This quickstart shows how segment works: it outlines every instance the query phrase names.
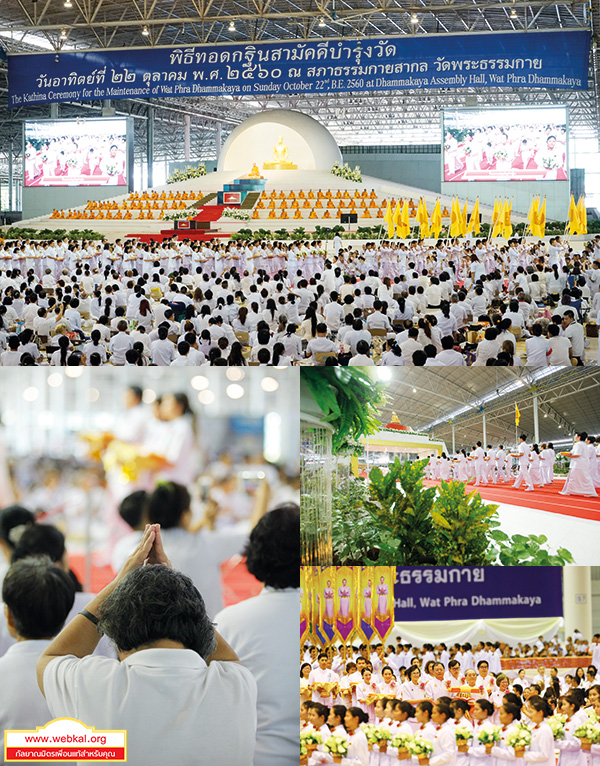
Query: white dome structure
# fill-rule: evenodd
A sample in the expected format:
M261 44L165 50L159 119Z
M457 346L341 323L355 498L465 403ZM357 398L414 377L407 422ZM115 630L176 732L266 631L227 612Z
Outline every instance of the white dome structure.
M221 151L218 163L218 171L248 172L254 162L262 172L264 163L273 162L273 150L281 137L288 150L290 162L297 166L298 170L312 170L329 171L335 162L342 162L342 155L331 133L315 119L303 113L291 110L266 110L247 119L230 134Z

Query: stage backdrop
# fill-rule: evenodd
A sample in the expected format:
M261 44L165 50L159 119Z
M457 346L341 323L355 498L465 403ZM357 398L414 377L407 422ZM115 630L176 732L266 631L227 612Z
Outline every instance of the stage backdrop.
M563 615L562 596L562 571L560 567L489 567L398 567L395 588L395 622L458 620L533 618L555 618Z
M575 89L587 89L590 36L588 31L563 31L556 32L500 33L468 35L434 35L356 41L340 40L286 42L167 48L126 49L42 54L10 55L8 61L9 107L35 103L144 97L174 98L222 94L281 94L439 88L493 87Z

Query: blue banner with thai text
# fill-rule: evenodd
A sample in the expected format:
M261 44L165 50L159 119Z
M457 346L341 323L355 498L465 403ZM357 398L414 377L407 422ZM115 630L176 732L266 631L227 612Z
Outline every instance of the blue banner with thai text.
M575 90L587 88L590 36L589 31L504 33L476 35L432 35L388 39L303 41L168 48L131 49L8 56L9 107L35 103L152 97L188 97L225 94L237 95L285 94L387 90L480 87L537 87Z
M416 621L499 618L560 617L563 613L562 590L562 567L511 567L489 566L485 567L398 567L394 592L395 600L395 620L399 622Z

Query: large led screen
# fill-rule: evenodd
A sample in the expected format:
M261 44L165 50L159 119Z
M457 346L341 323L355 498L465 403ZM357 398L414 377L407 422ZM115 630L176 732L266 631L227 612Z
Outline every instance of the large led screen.
M24 122L24 152L25 162L24 183L25 187L104 186L127 186L127 118L99 119L75 120L45 120Z
M540 180L567 181L567 111L565 107L530 109L469 109L443 110L443 181L507 181Z

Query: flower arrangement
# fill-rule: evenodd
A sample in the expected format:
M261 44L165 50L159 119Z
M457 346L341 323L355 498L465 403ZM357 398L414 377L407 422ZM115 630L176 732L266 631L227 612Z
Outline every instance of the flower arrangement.
M483 725L477 735L477 739L479 743L485 745L486 751L489 754L492 748L500 739L500 727L489 725Z
M575 736L581 740L581 749L588 752L591 748L591 745L600 742L600 723L588 720L581 724L574 732Z
M554 155L548 155L543 157L542 162L544 168L549 170L556 169L560 166Z
M49 158L47 153L43 153L40 158L43 163L47 162Z
M196 166L186 166L186 168L182 170L176 170L168 177L167 182L169 184L203 176L206 175L206 168L204 163L201 163Z
M360 725L360 728L366 736L368 743L372 745L374 743L378 741L376 734L379 727L373 724L364 723Z
M508 153L506 149L501 147L495 150L494 155L494 156L496 160L505 161L508 159Z
M308 726L300 732L300 743L305 746L307 750L314 749L318 744L322 744L322 737L320 732L316 731L312 726Z
M408 749L411 754L417 757L420 764L427 764L430 756L433 751L433 745L429 740L419 736L414 736L408 744Z
M564 727L566 722L567 716L563 714L556 714L546 719L546 720L552 731L555 740L561 739L564 735Z
M193 218L195 214L193 211L183 210L175 211L163 214L163 220L172 221L185 220L183 219Z
M405 732L398 732L393 736L390 744L393 747L398 749L398 760L407 760L409 757L409 745L413 738L413 735Z
M518 723L508 734L506 740L506 744L514 749L516 758L523 757L524 749L531 744L531 732L526 724L522 723Z
M468 728L459 726L455 730L455 737L457 744L459 752L463 753L467 752L468 748L468 740L470 740L472 736L472 732Z
M349 745L347 738L341 735L337 735L333 734L325 741L324 745L327 750L333 757L334 762L341 763L341 759L348 753Z
M247 221L250 220L250 214L248 211L237 208L228 208L223 208L222 215L223 218L231 218L237 220Z
M66 160L66 166L69 167L74 167L78 164L76 159L71 157Z
M119 172L119 166L115 164L107 164L106 167L106 171L108 175L113 176L117 175Z
M386 741L391 741L392 737L392 733L387 726L376 726L375 729L376 729L375 733L376 741L380 742L385 740Z
M353 170L347 162L342 166L337 162L332 166L331 172L333 175L357 182L362 183L362 178L360 168L357 164Z
M466 156L470 156L472 153L472 149L469 145L465 146L463 151Z

